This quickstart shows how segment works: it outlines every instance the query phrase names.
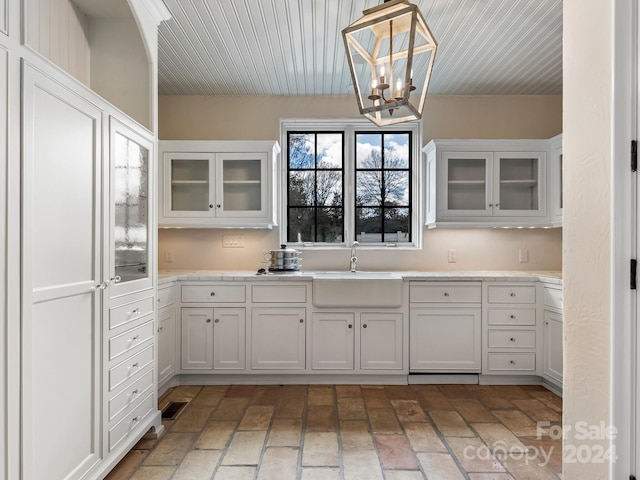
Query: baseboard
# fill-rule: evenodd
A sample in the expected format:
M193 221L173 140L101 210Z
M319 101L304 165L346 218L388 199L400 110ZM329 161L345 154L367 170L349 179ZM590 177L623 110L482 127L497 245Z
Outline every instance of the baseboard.
M542 378L535 375L479 375L479 384L482 385L542 385Z
M541 385L545 387L548 390L562 398L563 396L563 390L562 386L555 383L543 377L541 383Z
M479 384L478 374L410 374L408 377L408 384Z
M176 379L179 385L302 385L325 384L349 384L372 385L407 385L407 375L392 374L388 375L328 374L310 375L302 374L298 375L292 374L281 375L275 374L245 374L241 375L227 374L212 375L208 374L180 374L172 378L171 383Z

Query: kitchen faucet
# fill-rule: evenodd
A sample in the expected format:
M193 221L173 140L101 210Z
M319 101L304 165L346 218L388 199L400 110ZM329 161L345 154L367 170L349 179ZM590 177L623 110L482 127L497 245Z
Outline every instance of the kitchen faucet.
M358 241L354 241L351 247L350 266L350 271L352 272L356 272L357 263L358 259L356 255L356 248L359 244L359 242Z

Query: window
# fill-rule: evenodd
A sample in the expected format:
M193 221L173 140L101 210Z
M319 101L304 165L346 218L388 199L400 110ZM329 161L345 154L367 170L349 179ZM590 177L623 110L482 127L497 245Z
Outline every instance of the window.
M301 247L348 246L356 240L362 245L382 247L419 247L420 233L416 205L419 149L419 124L372 129L370 122L357 121L343 122L319 121L286 121L282 123L284 150L282 158L285 165L283 176L285 183L282 211L284 218L281 240Z

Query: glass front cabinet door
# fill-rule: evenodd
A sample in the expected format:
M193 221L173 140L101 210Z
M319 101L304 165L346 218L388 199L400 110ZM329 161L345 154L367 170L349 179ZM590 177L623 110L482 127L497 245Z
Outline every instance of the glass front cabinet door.
M150 247L152 238L150 204L152 179L151 161L153 150L153 141L150 135L143 131L138 132L112 117L110 121L111 209L110 208L111 230L110 292L112 297L152 288L152 253Z
M180 141L161 141L161 182L159 227L178 226L187 227L258 227L269 228L275 224L275 204L272 185L274 177L275 158L279 151L278 143L272 142Z

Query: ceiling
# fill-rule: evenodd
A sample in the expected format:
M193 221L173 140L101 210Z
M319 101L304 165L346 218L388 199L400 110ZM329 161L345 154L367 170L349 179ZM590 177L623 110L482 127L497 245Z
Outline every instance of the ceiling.
M163 0L173 16L170 20L161 24L159 34L159 92L165 95L329 95L352 94L353 88L340 31L361 16L363 10L379 5L383 0ZM562 93L562 0L413 0L423 14L438 44L429 93L443 95L558 95Z

